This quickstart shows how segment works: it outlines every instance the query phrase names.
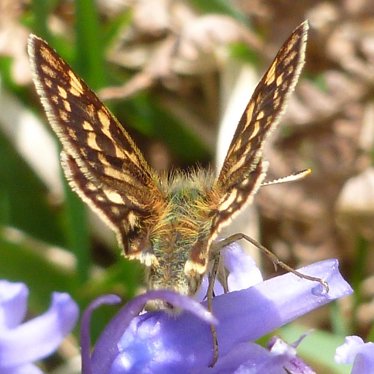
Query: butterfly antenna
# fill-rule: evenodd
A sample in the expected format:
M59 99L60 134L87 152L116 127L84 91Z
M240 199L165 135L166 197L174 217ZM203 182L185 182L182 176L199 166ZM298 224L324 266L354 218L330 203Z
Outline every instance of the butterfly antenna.
M297 181L302 179L311 174L312 170L310 169L304 169L306 170L299 171L284 177L262 183L261 186L267 186L272 185L285 183Z

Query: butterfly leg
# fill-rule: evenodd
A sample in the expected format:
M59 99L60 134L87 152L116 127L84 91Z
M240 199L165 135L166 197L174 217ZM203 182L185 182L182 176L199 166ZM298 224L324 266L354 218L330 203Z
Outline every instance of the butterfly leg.
M214 294L214 285L216 280L220 265L220 256L218 252L214 257L212 261L213 261L212 268L209 274L207 294L207 300L208 308L209 312L213 313L213 305L212 305ZM213 341L213 357L212 361L209 366L213 368L218 359L219 350L218 349L218 344L217 331L215 325L211 324L210 327L211 332Z
M226 238L216 243L213 251L218 251L224 247L232 243L243 239L247 241L253 245L258 248L268 256L273 263L276 271L278 266L282 267L285 270L292 273L301 278L304 279L320 283L325 289L326 293L330 292L329 291L329 286L327 282L320 278L301 273L280 260L274 253L254 239L242 233L237 233Z

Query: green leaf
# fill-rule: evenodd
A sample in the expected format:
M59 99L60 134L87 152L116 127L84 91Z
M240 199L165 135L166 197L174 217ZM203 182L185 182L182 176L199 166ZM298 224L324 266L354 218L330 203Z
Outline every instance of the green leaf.
M25 161L17 152L5 136L0 131L0 216L1 224L16 227L34 237L53 244L63 245L65 241L59 221L60 218L58 212L47 202L47 189Z
M50 251L49 255L57 256L52 251L52 247L40 242L31 239L16 232L9 234L4 229L0 231L0 273L2 278L12 281L20 281L25 282L30 289L30 298L32 305L39 310L46 307L49 303L52 291L71 292L72 279L74 275L73 269L69 269L49 260L47 254L48 250Z

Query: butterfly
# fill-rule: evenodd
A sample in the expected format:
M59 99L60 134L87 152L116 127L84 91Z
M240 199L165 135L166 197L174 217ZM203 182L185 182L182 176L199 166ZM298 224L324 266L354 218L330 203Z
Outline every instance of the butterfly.
M35 86L52 127L62 144L61 162L65 175L72 188L103 220L114 231L126 257L138 260L146 266L146 282L148 289L166 289L176 291L184 295L195 295L211 261L220 248L216 239L220 231L245 205L249 204L264 181L268 164L263 158L264 143L279 121L288 99L294 89L304 63L308 24L304 22L296 28L284 43L258 84L241 117L218 176L212 172L199 169L187 173L177 172L170 176L159 174L151 168L127 131L95 94L61 57L42 39L34 35L29 36L28 48ZM161 301L156 301L154 307L158 309L169 307Z

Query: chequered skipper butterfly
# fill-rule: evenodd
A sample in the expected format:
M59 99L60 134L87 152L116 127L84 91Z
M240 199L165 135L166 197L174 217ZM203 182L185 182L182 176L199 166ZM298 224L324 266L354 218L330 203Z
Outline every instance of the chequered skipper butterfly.
M171 178L156 173L148 164L128 133L97 97L62 58L43 40L34 35L30 35L28 47L35 85L51 125L63 145L62 163L65 174L73 190L115 231L119 243L127 257L141 261L147 268L147 285L149 289L165 289L174 290L186 295L195 294L213 256L220 247L215 240L221 228L251 200L264 180L267 169L267 162L263 160L263 147L265 140L278 123L287 101L295 86L303 65L308 25L305 21L294 30L281 48L256 88L240 120L219 175L215 177L212 172L197 170L188 174L178 173ZM156 308L168 307L160 301Z

